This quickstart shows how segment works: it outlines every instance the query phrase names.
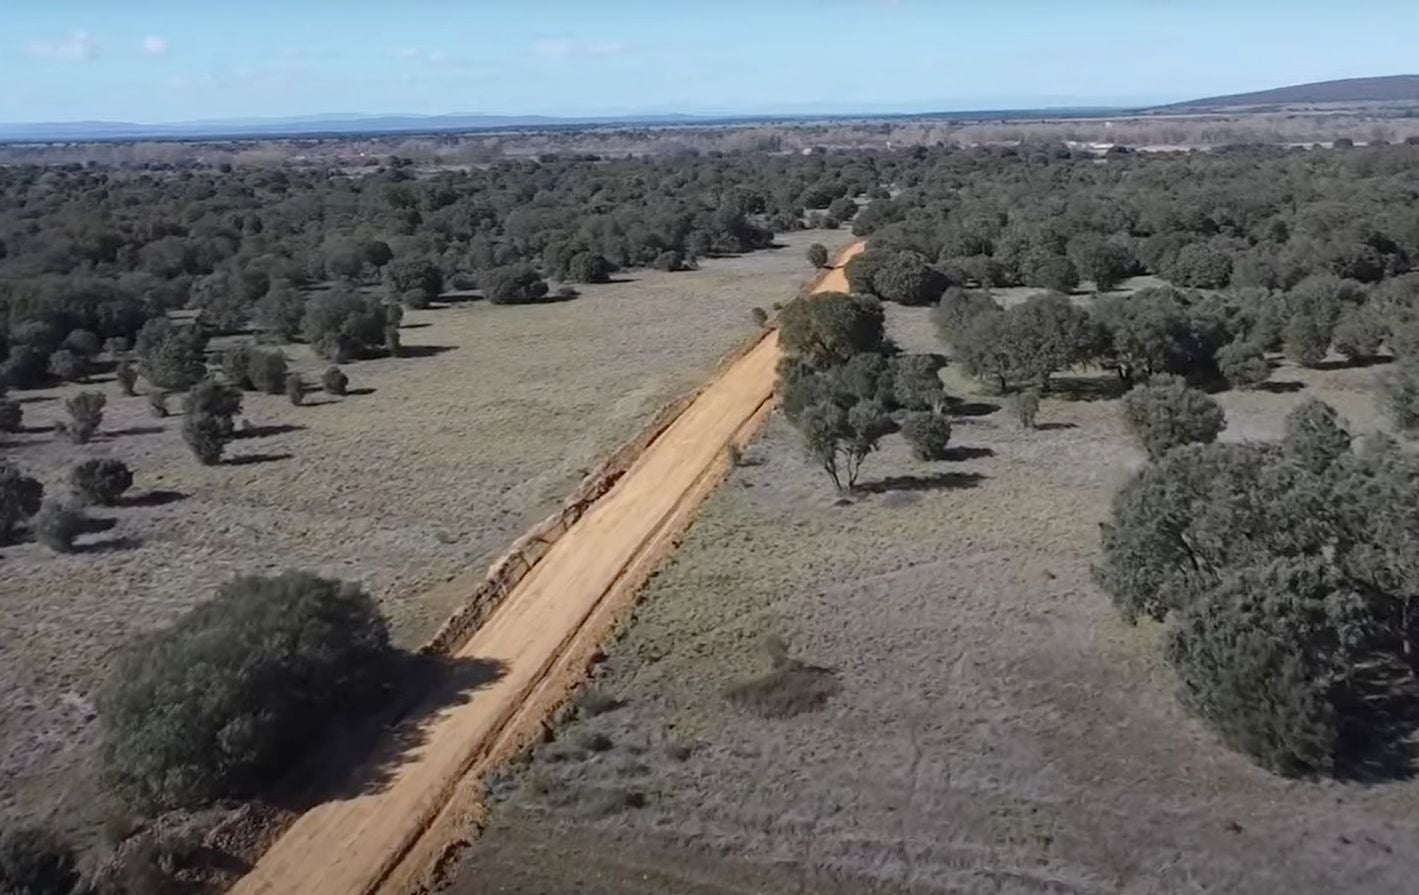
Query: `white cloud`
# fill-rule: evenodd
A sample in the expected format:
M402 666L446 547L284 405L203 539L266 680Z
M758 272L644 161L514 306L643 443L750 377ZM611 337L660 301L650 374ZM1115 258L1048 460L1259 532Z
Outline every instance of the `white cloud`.
M625 45L619 42L609 41L588 41L569 39L546 39L535 42L532 47L533 54L542 58L606 57L619 54L625 51Z
M151 35L144 38L141 43L142 52L151 56L162 56L167 53L170 47L168 40L160 36Z
M76 31L58 40L31 40L26 45L26 52L33 58L59 60L88 60L98 55L99 41L88 33L83 31Z

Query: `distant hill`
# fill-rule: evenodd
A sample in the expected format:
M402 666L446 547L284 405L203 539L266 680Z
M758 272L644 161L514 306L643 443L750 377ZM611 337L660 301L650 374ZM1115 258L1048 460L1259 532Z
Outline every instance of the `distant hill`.
M1394 75L1379 77L1344 79L1302 84L1254 92L1211 97L1174 104L1150 110L1156 112L1173 112L1250 107L1332 104L1357 104L1403 102L1419 102L1419 75Z

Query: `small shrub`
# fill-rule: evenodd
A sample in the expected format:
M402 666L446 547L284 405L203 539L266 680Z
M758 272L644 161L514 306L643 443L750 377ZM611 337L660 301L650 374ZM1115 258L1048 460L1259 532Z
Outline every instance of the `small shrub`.
M744 459L742 450L738 445L731 443L726 446L725 454L728 462L731 468L738 468L744 466Z
M815 243L808 247L806 255L808 262L816 269L822 269L827 267L829 263L829 254L827 248L821 244Z
M252 352L248 360L248 377L253 387L258 391L273 395L280 394L287 386L287 361L283 352L278 349L267 349Z
M385 267L384 274L388 296L393 300L402 300L411 308L425 308L443 292L444 278L441 269L427 258L401 258Z
M0 431L14 434L23 430L23 406L16 400L0 398Z
M548 285L538 272L523 263L494 268L480 272L479 283L486 298L493 304L519 304L540 302L545 299L548 291Z
M206 340L196 326L177 327L165 318L156 318L145 324L138 336L134 351L139 355L139 371L156 387L162 389L187 389L206 375L205 355Z
M117 365L115 371L116 380L123 395L131 397L136 394L135 388L137 377L137 372L132 363L126 360L121 360Z
M610 737L604 733L591 731L583 731L576 736L575 743L577 747L589 752L606 752L613 748L614 744Z
M761 307L753 307L751 310L751 317L756 326L763 327L767 325L768 321L768 313Z
M1219 349L1216 356L1219 371L1232 387L1242 389L1252 388L1266 381L1270 376L1270 367L1261 348L1251 341L1237 340Z
M1156 377L1149 384L1133 388L1124 396L1123 407L1126 423L1150 457L1156 460L1175 447L1190 443L1211 443L1225 426L1225 416L1220 406L1205 393L1189 387L1182 379L1175 377Z
M1313 397L1297 406L1286 417L1282 448L1286 456L1317 474L1324 472L1331 464L1350 451L1352 437L1344 427L1333 408Z
M82 392L69 398L65 405L71 419L67 430L71 439L76 443L87 443L97 431L103 420L103 410L106 403L106 396L96 392Z
M82 511L72 505L56 500L45 501L39 512L35 515L31 523L36 540L58 553L72 553L74 540L81 532L85 520Z
M951 433L951 426L949 421L944 415L928 411L916 411L908 414L903 425L903 435L912 448L913 455L919 460L930 461L945 460L948 454L947 448Z
M183 420L182 435L195 457L204 465L215 465L220 462L226 445L231 439L230 430L224 426L220 418L207 414L186 414Z
M104 458L87 460L72 468L70 476L70 483L75 492L90 502L107 506L115 505L123 494L132 486L133 476L127 465L116 459Z
M568 267L569 276L576 282L589 284L602 283L609 281L613 268L611 264L604 256L589 252L581 252L571 258Z
M199 461L205 465L213 465L219 462L234 429L232 417L241 410L241 394L235 389L211 379L206 379L194 386L184 400L183 437Z
M377 694L392 657L387 626L370 597L352 585L295 571L272 577L239 577L222 587L214 600L198 605L169 627L137 640L121 657L101 699L102 753L107 779L139 809L198 807L226 798L246 798L257 794L292 768L340 712L365 706Z
M24 475L8 461L0 458L0 542L9 543L13 541L15 530L21 522L33 516L40 508L43 497L43 487L36 479Z
M189 415L210 414L224 420L228 434L232 429L231 418L240 413L242 397L240 392L209 377L194 385L183 399L184 413Z
M170 414L167 404L167 392L163 390L160 389L149 392L148 397L151 412L155 417L160 419L167 418Z
M325 392L330 395L343 396L347 395L349 378L338 366L333 365L326 369L322 377L322 385Z
M677 272L685 269L685 263L683 255L679 251L670 250L660 253L654 260L653 267L657 270L668 272Z
M103 344L103 351L112 358L116 359L125 354L130 350L130 344L127 338L119 336L114 336L105 340Z
M352 292L338 290L313 297L306 302L301 324L302 334L318 354L327 359L336 362L371 353L387 341L387 329L398 324L398 305L386 306L377 299L358 295Z
M307 388L302 377L298 374L291 374L285 378L285 388L288 399L292 405L298 406L303 405L307 391Z
M43 386L48 368L48 355L28 345L11 345L9 355L0 366L0 381L7 386L22 388L30 388Z
M62 344L63 348L71 351L82 358L91 358L99 354L102 344L98 336L89 330L77 329L70 332Z
M777 669L729 688L727 696L732 703L763 718L781 719L821 709L840 689L840 684L834 675L826 669L804 666Z
M840 683L831 669L806 664L790 656L787 643L777 635L770 635L763 643L772 669L769 673L730 687L726 694L732 703L762 717L774 719L786 718L820 709L840 690Z
M1035 428L1037 416L1040 404L1040 394L1032 388L1009 395L1006 399L1007 407L1009 411L1015 418L1022 428L1031 429Z
M251 361L253 350L249 345L242 344L229 348L223 352L221 358L221 369L224 380L232 387L246 391L253 390L255 386L251 379Z
M11 830L0 836L0 891L10 895L70 895L79 882L77 862L73 849L48 830L30 827Z
M68 349L60 349L52 354L49 359L49 372L57 378L63 381L78 381L84 378L87 364L82 357Z

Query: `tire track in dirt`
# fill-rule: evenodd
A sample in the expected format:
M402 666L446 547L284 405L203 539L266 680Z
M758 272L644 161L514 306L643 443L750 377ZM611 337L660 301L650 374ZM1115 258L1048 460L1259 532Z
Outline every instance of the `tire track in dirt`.
M420 742L375 790L319 805L300 816L232 890L235 895L400 895L425 889L462 840L482 819L481 776L539 735L548 715L579 682L596 649L632 605L636 591L678 540L727 470L726 447L752 438L771 407L779 350L777 332L773 330L718 376L638 457L622 478L557 540L478 630L453 654L455 659L500 663L503 675L470 695L466 702L440 710L420 724ZM860 241L847 246L812 291L848 291L843 266L865 246Z

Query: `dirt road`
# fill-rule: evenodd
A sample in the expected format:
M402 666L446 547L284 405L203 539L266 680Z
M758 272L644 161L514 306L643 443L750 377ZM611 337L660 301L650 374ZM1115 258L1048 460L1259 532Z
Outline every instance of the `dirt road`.
M618 483L560 538L455 657L500 665L501 676L422 723L417 745L374 791L317 806L298 819L232 891L237 895L359 895L413 892L445 856L445 847L475 819L476 784L481 773L538 730L546 711L576 683L588 658L648 574L675 542L724 472L726 445L750 438L770 406L779 354L777 333L770 333L718 377L645 451ZM846 280L840 266L863 248L861 241L848 246L814 291L846 291Z

